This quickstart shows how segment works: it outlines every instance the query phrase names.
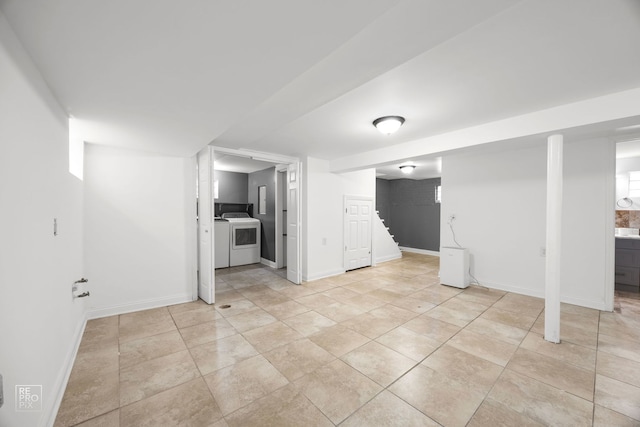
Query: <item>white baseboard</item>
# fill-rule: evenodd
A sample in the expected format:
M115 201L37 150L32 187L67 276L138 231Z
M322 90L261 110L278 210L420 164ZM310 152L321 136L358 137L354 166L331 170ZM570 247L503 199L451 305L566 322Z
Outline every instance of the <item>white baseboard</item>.
M333 271L318 273L303 277L303 281L308 282L325 278L335 276L342 274L346 273L345 272L344 270L337 270Z
M421 254L434 256L438 256L439 258L440 254L439 251L435 251L419 249L415 248L404 247L400 246L399 249L404 252L416 253Z
M133 312L172 305L193 301L193 296L189 293L184 293L171 296L140 301L102 308L89 310L87 314L87 319L94 319Z
M597 301L583 300L583 299L564 296L560 295L561 302L565 303L593 309L604 311L609 311L606 307L605 301Z
M481 285L491 289L500 290L518 294L540 298L544 298L544 290L534 290L506 285L480 280ZM560 299L562 303L570 304L604 311L607 311L604 300L602 301L596 301L588 300L561 295Z
M523 295L541 298L545 296L538 291L509 285L479 280L481 286L483 286L492 289L504 291Z
M394 254L376 258L375 262L377 264L393 260L402 258L402 254L400 253L398 254Z
M67 352L62 368L59 372L55 382L54 389L56 393L53 399L46 405L45 412L48 415L40 420L45 420L45 426L53 426L63 398L77 354L88 319L86 311L78 323L73 338L72 343Z
M276 262L263 258L261 258L261 264L266 265L269 267L273 268L277 268L277 266Z

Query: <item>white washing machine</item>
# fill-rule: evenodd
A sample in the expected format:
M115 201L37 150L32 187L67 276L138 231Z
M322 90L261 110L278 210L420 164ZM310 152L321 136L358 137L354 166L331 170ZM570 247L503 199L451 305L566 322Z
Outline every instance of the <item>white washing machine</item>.
M228 221L230 230L229 234L230 238L229 253L229 267L256 263L260 263L261 253L261 224L260 220L250 217L248 213L242 212L230 212L222 214L222 218Z

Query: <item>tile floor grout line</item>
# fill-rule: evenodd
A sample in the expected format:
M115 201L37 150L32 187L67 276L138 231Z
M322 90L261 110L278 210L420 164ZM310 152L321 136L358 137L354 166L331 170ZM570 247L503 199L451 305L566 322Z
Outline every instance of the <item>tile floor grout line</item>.
M597 337L596 340L596 353L594 371L593 393L592 422L592 427L595 423L596 398L596 384L598 372L597 365L598 367L598 358L599 350L598 352L599 345L600 329L601 311L599 311L598 314Z
M338 423L333 423L330 418L303 393L302 396L327 419L334 425L342 424L360 411L374 399L378 396L386 391L388 391L409 406L430 419L434 419L432 417L392 392L389 389L401 379L414 370L426 360L447 345L464 330L474 333L476 332L466 329L489 310L495 307L498 302L503 300L507 295L511 295L511 293L505 291L498 299L494 301L471 319L466 321L465 325L461 327L455 324L434 317L426 316L433 320L443 322L459 328L455 333L442 342L418 362L410 358L412 363L412 366L406 370L403 374L386 386L382 386L381 390L364 403L359 404L359 406ZM348 366L363 375L364 377L377 384L372 378L347 363L342 359L345 355L355 351L373 342L379 344L392 351L401 354L394 349L376 340L383 336L392 332L407 324L407 323L424 315L430 311L450 301L456 297L461 303L468 303L479 304L474 299L467 300L457 297L464 295L465 291L461 291L454 295L441 301L425 312L420 313L394 304L394 301L405 298L410 298L417 293L436 286L436 283L426 285L424 284L419 288L417 288L406 294L400 294L398 298L392 301L382 301L385 303L381 306L364 310L362 314L370 313L378 308L387 306L396 308L410 312L414 315L411 318L374 338L363 335L367 340L366 342L339 357L335 357L332 353L333 360L331 361L340 360ZM487 400L492 391L508 369L511 371L508 367L514 354L521 348L526 348L522 346L527 336L532 333L539 335L537 332L533 331L535 325L544 314L543 310L540 311L528 329L523 329L526 333L516 346L514 351L504 366L495 363L490 361L489 362L501 367L501 369L499 374L493 382L481 401L475 409L467 421L467 423L471 421L477 413L479 409ZM598 316L598 320L596 332L596 343L595 354L596 356L594 369L594 381L592 399L590 403L592 406L591 414L592 426L595 422L595 394L597 390L595 378L598 374L597 369L598 358L600 351L602 351L608 354L616 354L612 353L609 353L599 348L600 326L602 319L602 312L599 311ZM353 290L345 287L355 283L366 282L370 278L364 277L359 280L354 281L337 285L328 289L312 290L312 293L301 295L296 298L284 293L280 293L287 298L286 302L291 301L297 302L297 298L301 298L312 295L320 295L332 289L342 289L353 292ZM199 374L198 379L202 379L204 382L204 377L191 352L192 348L186 347L186 342L182 333L181 329L177 327L176 320L170 310L169 312L170 313L175 328L178 332L183 344L186 348L193 364L195 365ZM125 343L121 343L119 338L121 315L119 315L118 318L118 395L119 399L121 392L120 385L120 354L121 344L127 344ZM545 385L578 398L582 400L589 401L585 399L572 393L541 381L524 374L520 374L527 378ZM572 366L585 369L578 365L563 360L534 350L529 350L538 355L546 357L551 357L559 362L566 363ZM334 320L335 325L341 325L346 328L357 333L359 333L352 327L346 326L342 324L350 319L361 315L357 315L336 323ZM395 275L398 282L412 281L415 276L408 277ZM246 339L244 333L252 330L241 332L231 325L230 325L236 333ZM234 292L238 292L242 297L245 300L253 302L249 297L240 293L237 289L231 288ZM578 343L573 343L570 341L566 341L567 343L591 350L593 349ZM276 319L274 323L278 322L288 326L282 318L271 315ZM250 286L260 286L271 289L267 283L257 283ZM169 388L153 395L151 397L168 390L181 386L186 383L182 383ZM292 342L297 342L305 339L309 339L309 336L304 335L301 337L293 340ZM123 406L118 405L118 411L122 408L139 402L147 398L146 396L145 398L127 405ZM139 339L144 339L173 331L166 331L146 337L141 338ZM277 388L277 391L290 384L295 384L287 379L287 384ZM505 311L513 313L519 313L509 306ZM207 388L209 393L214 402L218 403L213 396L211 389ZM493 321L500 324L511 327L515 327L515 326L497 321ZM375 289L381 289L390 288L394 285L387 285ZM273 349L268 350L270 351L288 345L289 343L280 345ZM263 306L259 306L254 303L257 307L270 314ZM473 313L476 311L472 309L471 311L462 310L463 313ZM472 353L468 353L474 357L477 357L483 360L487 360ZM270 360L265 358L269 364L279 371L271 362ZM189 326L197 326L207 322L200 322ZM362 293L358 292L359 296L368 294L370 291ZM264 356L268 351L263 352L258 352L259 355ZM413 332L421 336L428 336L421 333L418 333L410 329ZM268 397L273 391L260 398L260 399ZM220 419L226 419L230 414L224 415ZM103 414L93 417L95 418L106 414L112 411L108 411ZM258 400L254 400L254 401L242 407L243 408ZM248 288L249 286L239 287L238 289ZM344 303L343 299L338 301L339 302ZM611 411L618 413L620 413L612 409ZM311 309L310 312L314 312L316 311ZM426 274L428 273L421 273L418 275ZM459 310L451 309L450 310L458 311ZM223 317L224 321L228 319ZM128 342L136 341L134 339ZM468 351L460 350L466 353ZM119 416L122 416L121 411ZM483 303L479 305L486 305ZM503 342L512 343L508 341ZM320 331L316 331L318 334ZM496 339L503 341L497 338ZM211 341L215 342L216 340Z

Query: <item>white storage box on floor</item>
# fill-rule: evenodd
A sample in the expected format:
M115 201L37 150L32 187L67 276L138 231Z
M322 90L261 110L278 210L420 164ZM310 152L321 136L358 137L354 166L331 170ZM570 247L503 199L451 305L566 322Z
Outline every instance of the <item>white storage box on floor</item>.
M467 248L451 247L442 247L440 250L440 280L441 284L452 286L459 288L467 288L469 285L469 279L468 275L469 267L469 256Z

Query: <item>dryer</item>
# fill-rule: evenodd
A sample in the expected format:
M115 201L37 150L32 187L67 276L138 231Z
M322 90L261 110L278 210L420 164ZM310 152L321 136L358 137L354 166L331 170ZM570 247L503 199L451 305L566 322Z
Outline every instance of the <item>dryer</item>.
M261 258L261 224L260 220L250 217L248 213L244 212L230 212L222 214L222 218L228 221L230 241L229 250L229 267L257 263L259 263Z

